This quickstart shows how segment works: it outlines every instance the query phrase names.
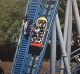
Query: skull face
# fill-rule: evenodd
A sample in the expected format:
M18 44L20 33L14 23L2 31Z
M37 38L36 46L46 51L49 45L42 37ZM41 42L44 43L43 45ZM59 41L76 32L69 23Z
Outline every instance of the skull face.
M39 19L38 24L46 24L46 21L44 20L40 20Z

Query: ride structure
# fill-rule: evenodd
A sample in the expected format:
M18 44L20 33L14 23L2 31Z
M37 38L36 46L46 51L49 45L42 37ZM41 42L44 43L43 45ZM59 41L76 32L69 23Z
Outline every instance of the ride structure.
M28 21L32 20L33 21L32 25L35 31L36 27L40 27L43 28L39 25L44 23L42 22L45 22L45 27L42 29L44 33L40 35L43 35L40 42L38 41L40 40L36 40L39 42L35 42L35 40L33 40L34 36L32 35L34 34L33 31L30 31L29 36L26 37L24 34L24 26L22 25L21 31L18 44L17 47L16 53L14 59L12 70L12 74L39 74L40 72L40 71L44 57L48 43L51 37L52 37L52 42L54 42L52 46L52 58L51 65L52 63L51 70L51 74L57 74L54 72L56 72L55 70L57 69L55 65L57 64L54 62L60 63L60 60L56 60L56 53L55 55L56 51L56 27L57 29L58 35L60 43L62 53L62 57L64 61L60 64L62 64L61 67L61 74L64 73L64 69L65 69L67 74L70 74L75 72L71 72L70 67L70 55L68 56L66 55L71 53L69 52L67 52L67 54L65 48L70 49L70 46L68 46L64 43L66 42L67 44L70 40L67 42L67 39L70 38L71 35L70 33L69 36L67 35L66 34L70 32L71 33L71 26L69 32L68 29L69 28L65 29L64 36L64 39L63 39L60 26L58 15L57 16L58 12L60 3L61 0L28 0L28 5L26 6L25 17L27 14L27 21ZM69 21L69 15L72 15L72 11L71 12L70 8L72 9L72 1L70 1L72 0L68 1L68 5L66 6L68 6L66 10L67 13L65 14L68 15L68 17L66 16L66 20L64 21L68 23L65 23L67 27L67 25L68 24L73 24L71 23L73 22ZM49 69L45 71L44 74L48 74L48 72L50 68L47 68ZM76 12L75 14L77 19L78 19L78 15L76 15ZM72 16L70 16L70 21L71 19L72 21ZM39 52L37 55L35 51ZM76 22L78 22L78 26L80 27L79 25L79 21ZM40 37L36 35L37 39L38 38ZM42 23L38 24L38 21ZM66 39L65 37L67 36L68 36ZM75 3L73 2L74 3L73 5L73 7ZM43 20L41 19L44 18ZM51 33L53 32L54 34ZM71 2L71 6L70 4ZM69 7L69 11L68 9ZM75 9L73 10L75 11ZM69 12L70 10L70 14ZM54 52L54 56L53 54ZM35 53L32 53L33 52ZM66 65L63 65L64 64Z

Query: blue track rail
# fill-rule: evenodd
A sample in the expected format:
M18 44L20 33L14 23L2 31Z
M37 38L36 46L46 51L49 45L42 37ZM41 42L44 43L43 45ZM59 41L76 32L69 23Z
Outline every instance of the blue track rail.
M43 13L42 14L43 9L41 9L40 5L42 0L31 0L30 5L28 8L27 15L29 20L31 20L35 21L38 17L42 15Z
M22 31L20 40L17 48L16 53L14 60L12 71L12 74L25 74L25 70L24 72L25 66L27 66L30 61L29 57L30 59L30 56L28 55L30 40L31 36L30 34L30 37L26 38L23 33L23 29L22 27ZM38 16L38 12L37 12L39 9L40 5L39 5L41 0L31 0L30 4L29 4L27 12L28 18L28 20L33 20L37 18ZM27 64L26 65L26 63L27 63Z
M23 26L22 29L20 40L17 48L16 53L14 60L14 62L12 70L12 74L29 74L28 69L30 68L29 65L31 61L34 61L30 59L33 57L27 52L31 49L29 49L30 41L32 36L30 35L29 37L25 37L23 33ZM35 69L32 69L35 71L32 71L32 74L39 74L39 72L42 62L46 49L47 44L50 36L51 30L52 29L56 14L57 14L57 12L59 5L59 0L57 0L54 7L52 11L51 12L53 13L49 13L52 15L50 16L51 18L47 19L51 21L48 21L49 23L48 22L49 26L49 30L45 39L45 41L43 49L40 54L39 58L38 63ZM34 24L36 19L40 17L41 16L43 16L44 10L45 9L40 6L42 0L31 0L29 3L29 4L26 14L27 12L28 20L33 20L33 26Z
M32 10L32 8L34 8L34 6L32 5L32 3L31 3L31 6L29 7L29 12L27 12L28 14L27 15L28 15L28 18L29 20L32 20L32 18L31 15L33 15L34 21L37 20L40 16L43 16L44 9L41 6L40 4L41 4L41 2L42 0L38 0L39 2L38 2L39 3L37 8L38 10ZM29 70L31 69L31 66L29 66L29 64L31 61L30 59L33 57L30 57L27 55L25 57L28 57L24 60L26 62L23 64L23 70L22 70L23 72L20 73L22 73L25 74L26 73L26 74L29 74ZM36 11L36 14L34 14L34 15L30 13L29 12L33 12ZM32 70L33 71L34 69ZM35 15L35 17L34 16ZM34 23L36 23L34 22ZM25 69L27 69L25 70ZM35 1L35 0L34 0ZM30 18L29 17L30 17ZM31 19L30 18L31 18ZM30 49L29 50L30 50ZM29 54L30 55L30 54Z
M59 7L60 1L61 0L56 0L55 5L54 3L54 7L52 11L51 18L50 17L51 21L50 19L49 24L48 32L46 36L44 45L42 50L40 54L37 66L35 70L32 74L39 74L39 73L42 63L46 50L47 45L50 37L51 35L50 34L52 30L54 23L57 12Z
M50 36L51 34L51 30L53 26L53 23L51 23L55 21L55 16L56 16L59 7L59 1L56 1L54 8L49 12L49 14L48 14L49 16L47 18L48 19L48 22L49 24L48 25L49 26L49 30L47 34L47 39L44 40L45 42L43 49L39 57L38 61L37 61L36 67L33 67L32 72L31 73L29 73L29 71L31 68L30 68L31 66L30 67L29 66L27 70L28 72L26 74L39 74L40 68L41 68L42 61L46 51L46 47ZM45 15L46 12L46 10L45 10L45 13L43 15ZM54 15L52 16L52 15ZM46 0L47 1L47 0ZM47 41L46 40L47 40ZM46 43L47 42L47 43Z

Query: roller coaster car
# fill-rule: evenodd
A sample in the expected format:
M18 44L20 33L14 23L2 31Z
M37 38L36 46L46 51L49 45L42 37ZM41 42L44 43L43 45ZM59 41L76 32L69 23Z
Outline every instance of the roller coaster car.
M42 47L44 43L44 39L46 34L47 28L47 19L44 17L40 17L37 21L33 32L32 41L30 46L33 47L35 47L42 48Z

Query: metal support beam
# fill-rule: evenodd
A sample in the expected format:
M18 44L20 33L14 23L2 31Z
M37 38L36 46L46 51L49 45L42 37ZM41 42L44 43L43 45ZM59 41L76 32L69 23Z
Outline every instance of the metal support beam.
M71 0L69 0L67 1L66 10L65 18L64 31L64 35L63 33L64 41L64 45L66 49L66 47L67 36L68 26L69 18L70 6ZM61 69L60 74L64 74L64 66L63 59L61 59Z
M65 47L62 34L61 31L59 19L57 14L56 19L56 23L58 34L60 42L61 49L64 62L67 73L67 74L71 74L69 63L67 55L65 48Z
M64 39L64 43L66 49L66 45L67 35L68 25L69 19L68 21L69 17L70 7L71 0L68 0L67 2L66 11L65 18L64 29L64 33L63 35Z
M68 26L67 36L66 47L69 60L70 63L70 59L71 49L71 40L72 28L72 0L70 4L70 10L69 17L68 21L69 19Z
M24 17L25 16L27 15L28 5L30 4L31 0L27 0L26 8L25 13Z
M79 35L80 37L80 19L79 15L78 6L76 0L72 0L72 2L74 13L76 19L77 25L77 27Z
M56 68L56 25L54 23L54 26L52 30L52 37L51 42L52 40L51 47L51 74L57 74L55 73L56 69L55 66Z

